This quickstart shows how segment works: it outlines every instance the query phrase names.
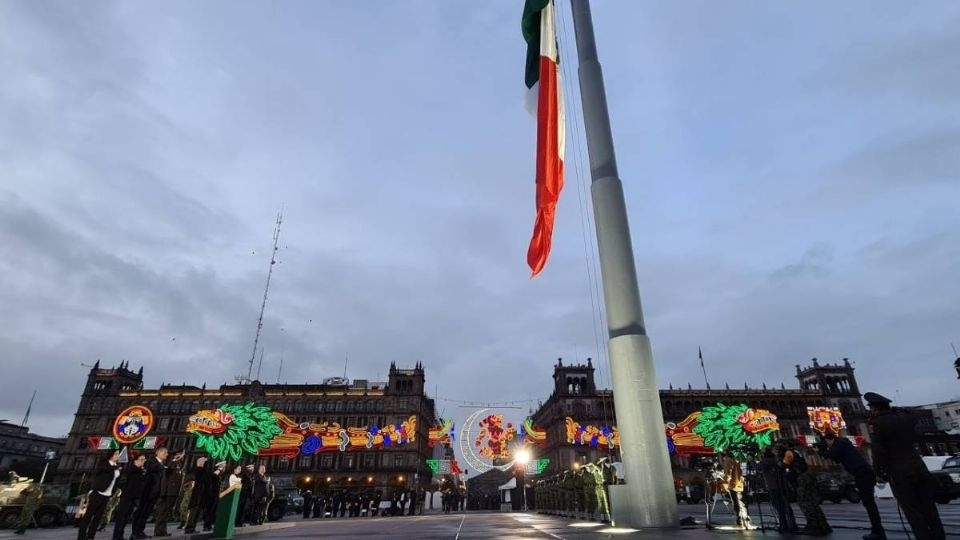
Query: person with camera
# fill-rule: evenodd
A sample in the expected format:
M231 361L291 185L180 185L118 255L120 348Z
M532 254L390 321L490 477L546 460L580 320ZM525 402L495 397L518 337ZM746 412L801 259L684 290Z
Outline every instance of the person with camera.
M737 519L736 525L749 529L751 521L744 503L743 494L745 483L741 463L728 452L723 452L722 457L723 488L727 491L731 499Z
M776 511L778 518L778 531L782 533L797 533L798 529L793 511L789 501L788 486L781 460L774 453L769 447L764 450L759 466L769 494L770 502Z
M871 525L871 532L863 536L864 540L885 540L886 536L874 495L876 477L872 468L857 448L846 438L838 438L835 433L828 431L823 437L823 442L819 453L824 457L840 463L847 472L853 476L863 505L867 512Z
M872 437L874 461L878 476L889 481L893 493L917 540L944 540L945 532L933 496L938 485L936 480L926 467L915 447L918 440L916 428L918 420L914 415L891 408L891 399L869 391L864 397L872 414L868 424Z

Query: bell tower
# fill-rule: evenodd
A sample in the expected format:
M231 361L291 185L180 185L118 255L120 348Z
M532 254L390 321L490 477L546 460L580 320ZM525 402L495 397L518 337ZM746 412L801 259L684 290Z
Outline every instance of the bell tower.
M555 387L554 392L557 397L583 397L596 395L596 388L594 378L594 368L592 365L592 359L588 358L586 364L568 365L563 365L562 358L558 358L557 363L554 367L554 377Z

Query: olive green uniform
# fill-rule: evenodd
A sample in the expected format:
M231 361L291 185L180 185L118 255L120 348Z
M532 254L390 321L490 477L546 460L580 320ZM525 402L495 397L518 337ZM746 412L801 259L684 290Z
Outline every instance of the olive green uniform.
M42 497L42 491L40 487L36 485L30 485L25 489L23 493L26 499L18 520L16 527L16 534L24 534L25 530L33 523L35 514L41 505Z
M820 496L817 487L815 475L809 470L799 475L797 490L797 501L805 517L806 523L802 531L804 534L817 535L817 536L829 534L832 530L822 509L820 503Z

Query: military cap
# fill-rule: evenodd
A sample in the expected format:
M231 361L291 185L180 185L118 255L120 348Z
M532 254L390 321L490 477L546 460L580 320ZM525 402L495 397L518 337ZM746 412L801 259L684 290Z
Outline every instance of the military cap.
M879 405L881 406L888 405L893 401L879 394L872 392L867 392L863 397L869 406Z

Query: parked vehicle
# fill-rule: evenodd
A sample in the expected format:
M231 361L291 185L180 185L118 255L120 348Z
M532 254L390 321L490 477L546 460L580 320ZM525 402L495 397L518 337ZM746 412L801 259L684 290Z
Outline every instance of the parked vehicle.
M823 472L816 475L818 491L822 502L828 500L836 504L840 503L844 500L854 503L859 503L861 499L859 492L856 487L855 481L851 475L844 473L835 473Z
M69 486L56 484L41 484L43 495L40 507L34 515L34 520L39 527L53 527L63 524L66 518L65 509L69 501ZM27 487L33 484L32 480L19 477L12 474L10 478L0 485L0 529L9 529L15 526L21 513L26 497L23 492Z
M935 470L931 471L938 482L938 488L935 494L936 501L941 504L948 504L953 500L960 499L960 454L958 454L946 459L939 470Z

